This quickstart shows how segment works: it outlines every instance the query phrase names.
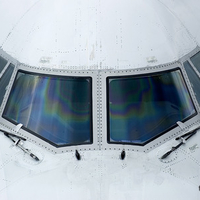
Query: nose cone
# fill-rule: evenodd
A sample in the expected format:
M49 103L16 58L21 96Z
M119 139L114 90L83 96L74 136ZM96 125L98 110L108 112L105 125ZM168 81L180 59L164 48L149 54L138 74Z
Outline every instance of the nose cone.
M175 3L171 0L167 1L123 0L101 0L97 1L89 0L33 0L29 1L23 0L2 0L0 4L0 22L1 26L0 39L0 46L9 54L21 62L33 66L49 67L54 68L83 69L119 69L144 67L148 65L156 65L169 62L176 60L193 49L198 45L199 36L197 27L199 23L200 15L197 9L200 5L197 0L193 0L190 4L186 1L179 3Z

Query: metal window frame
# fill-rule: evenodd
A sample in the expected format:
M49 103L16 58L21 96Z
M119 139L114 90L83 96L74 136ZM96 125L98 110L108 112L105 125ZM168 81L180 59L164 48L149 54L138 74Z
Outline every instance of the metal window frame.
M189 79L188 76L184 67L184 63L187 61L190 65L195 73L196 73L199 78L200 78L200 73L197 69L192 62L190 58L197 54L198 53L200 53L200 48L198 45L196 48L184 56L179 59L179 61L183 67L183 72L184 70L185 75L189 81ZM191 86L192 93L194 94L194 100L196 103L199 111L200 113L200 106L197 101L195 95L194 91L193 90ZM190 80L189 83L190 85Z
M199 51L200 53L200 48L198 45L196 48L181 58L180 57L179 62L183 65L184 62L188 61L189 63L192 67L196 74L200 77L200 73L196 68L192 62L190 58L197 54Z
M44 137L40 136L41 135L33 131L27 127L22 126L21 128L34 135L49 143L57 148L61 148L67 146L73 146L77 144L65 144L59 145L51 141ZM93 113L92 111L92 78L88 76L78 76L82 78L84 78L83 77L91 79L91 108L90 123L91 121L90 130L91 130L90 137L91 141L84 144L79 144L81 145L92 144L93 142L93 132L92 123L93 125L92 118ZM23 73L29 75L43 76L52 77L57 77L62 78L60 77L65 77L69 78L69 76L64 75L66 76L52 75L53 74L49 75L36 73L25 71L21 70L18 70L16 76L15 75L15 80L13 84L14 85L16 81L16 79L18 75L18 73ZM5 110L6 106L7 105L5 105L2 116L5 119L16 125L18 124L13 120L5 116L4 115ZM78 78L74 76L73 76L73 78ZM11 89L12 91L12 88Z
M99 146L96 134L94 134L98 128L97 129L98 124L97 113L97 89L98 75L98 71L74 71L58 69L41 68L33 67L28 66L23 64L20 64L15 67L13 74L12 80L10 80L9 86L8 86L6 94L4 98L5 100L2 104L0 123L5 129L9 129L13 132L15 129L16 125L9 121L3 118L2 115L4 110L13 84L18 71L20 70L25 71L28 73L35 73L39 74L64 76L73 77L91 77L92 79L92 116L93 142L92 144L70 145L72 146L57 147L52 145L46 141L41 139L35 135L25 129L21 128L17 134L38 145L44 148L53 153L61 153L73 151L77 150L81 151L88 150L98 150Z
M107 130L108 123L107 120L107 109L106 100L105 100L107 96L106 91L106 79L113 76L114 77L119 76L121 77L126 76L143 75L152 73L158 73L164 71L173 70L179 68L181 71L191 97L194 104L194 106L197 112L197 115L196 115L190 119L184 122L185 127L190 127L194 125L195 124L199 124L200 122L199 108L195 96L188 78L184 69L180 62L173 62L171 63L170 63L153 67L147 67L138 69L126 70L121 70L105 71L101 73L101 88L105 88L102 91L102 101L100 102L103 102L101 106L102 107L101 126L102 131L101 138L102 138L101 143L101 149L108 150L106 149L115 150L123 150L130 151L143 152L147 152L153 149L178 135L183 132L182 128L177 125L176 127L160 136L149 142L143 146L136 145L130 144L120 144L108 143L107 138L108 133Z

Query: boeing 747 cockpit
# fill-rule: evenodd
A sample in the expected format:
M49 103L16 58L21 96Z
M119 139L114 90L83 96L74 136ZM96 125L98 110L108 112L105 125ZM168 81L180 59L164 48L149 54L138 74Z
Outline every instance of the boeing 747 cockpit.
M66 199L79 200L199 200L200 196L200 35L200 2L196 0L187 1L161 0L146 1L142 0L106 0L93 1L89 0L17 0L0 0L0 20L1 24L0 39L0 200L62 200Z

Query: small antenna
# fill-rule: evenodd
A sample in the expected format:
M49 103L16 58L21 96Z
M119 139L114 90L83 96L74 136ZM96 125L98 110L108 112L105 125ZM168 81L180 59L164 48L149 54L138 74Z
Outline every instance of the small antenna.
M126 153L124 149L121 153L121 160L124 160L126 156Z
M77 160L81 160L81 158L80 154L76 149L75 153L75 157L76 155Z

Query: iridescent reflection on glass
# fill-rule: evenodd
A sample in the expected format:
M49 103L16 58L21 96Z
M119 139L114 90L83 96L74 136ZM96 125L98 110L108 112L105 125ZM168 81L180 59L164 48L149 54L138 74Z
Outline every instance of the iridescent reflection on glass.
M108 113L108 142L113 143L126 143L143 145L167 131L176 125L176 121L183 121L196 114L196 111L194 107L189 94L181 73L179 69L174 71L170 71L157 74L146 75L135 77L107 77L108 91L108 97L107 101Z
M50 143L56 146L74 145L81 144L92 144L92 120L91 89L92 80L88 77L70 77L52 76L36 74L30 74L23 72L18 72L16 79L13 86L5 109L3 115L4 118L16 123L20 123L34 134L46 140Z

